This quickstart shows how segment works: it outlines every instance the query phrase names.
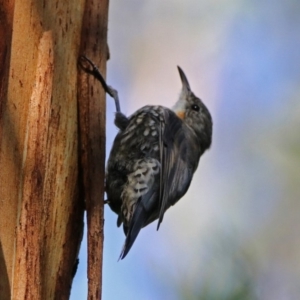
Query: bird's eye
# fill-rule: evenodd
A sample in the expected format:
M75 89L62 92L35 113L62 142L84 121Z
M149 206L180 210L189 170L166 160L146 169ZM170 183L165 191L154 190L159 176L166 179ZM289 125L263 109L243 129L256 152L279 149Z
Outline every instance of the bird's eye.
M196 111L199 111L200 107L198 105L194 104L194 106L193 104L191 108Z

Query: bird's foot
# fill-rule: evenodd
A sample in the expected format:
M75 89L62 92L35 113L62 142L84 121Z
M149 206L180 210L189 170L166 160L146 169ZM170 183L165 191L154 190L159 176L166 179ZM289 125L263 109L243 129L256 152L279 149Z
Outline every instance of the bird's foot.
M102 86L106 93L107 93L114 99L117 112L121 112L120 107L119 99L117 90L114 89L110 86L108 86L104 78L95 64L89 59L84 55L79 56L79 64L82 69L89 74L93 75L97 80L99 80Z

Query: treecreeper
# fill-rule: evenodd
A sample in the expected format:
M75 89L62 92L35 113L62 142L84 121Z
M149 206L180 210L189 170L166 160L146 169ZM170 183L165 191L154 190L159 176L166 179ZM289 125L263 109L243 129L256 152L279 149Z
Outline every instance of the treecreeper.
M184 196L189 187L202 155L211 146L212 138L212 117L206 106L192 91L186 76L179 66L178 69L182 84L179 99L171 109L163 106L156 106L148 105L138 109L135 113L128 117L121 113L118 95L116 90L108 86L96 66L86 56L80 56L80 63L86 72L94 75L101 83L106 92L115 99L116 106L115 125L120 129L115 139L107 162L106 184L107 202L110 207L118 216L116 225L123 227L126 238L120 257L121 260L127 255L139 233L141 229L158 218L157 230L163 219L166 210Z

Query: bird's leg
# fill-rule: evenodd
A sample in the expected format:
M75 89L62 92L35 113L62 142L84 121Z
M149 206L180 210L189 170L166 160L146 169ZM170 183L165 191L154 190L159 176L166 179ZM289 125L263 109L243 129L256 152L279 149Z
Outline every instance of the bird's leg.
M97 79L99 80L102 86L106 93L107 93L114 99L116 107L116 110L118 113L121 112L120 107L119 99L117 90L113 89L110 85L109 87L106 82L96 65L89 59L85 56L83 55L79 57L79 64L84 71L92 75ZM87 67L86 64L90 64Z

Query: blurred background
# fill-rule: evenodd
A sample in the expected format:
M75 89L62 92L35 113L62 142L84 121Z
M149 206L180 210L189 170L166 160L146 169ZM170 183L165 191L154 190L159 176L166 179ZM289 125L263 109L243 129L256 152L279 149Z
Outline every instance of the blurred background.
M156 222L142 230L128 256L122 261L117 261L124 242L123 230L116 227L116 215L105 206L105 237L103 283L103 300L161 300L227 299L300 300L300 0L213 1L195 0L170 0L132 1L111 0L108 37L111 58L108 62L108 83L119 91L122 111L128 115L146 104L159 104L170 107L177 101L181 85L176 66L181 66L188 78L193 91L202 99L211 112L214 121L213 146L203 157L186 196L167 212L160 230L156 232ZM71 300L86 299L86 241L82 245L79 268L74 281ZM117 131L113 124L115 107L112 99L107 97L107 152L108 154Z

